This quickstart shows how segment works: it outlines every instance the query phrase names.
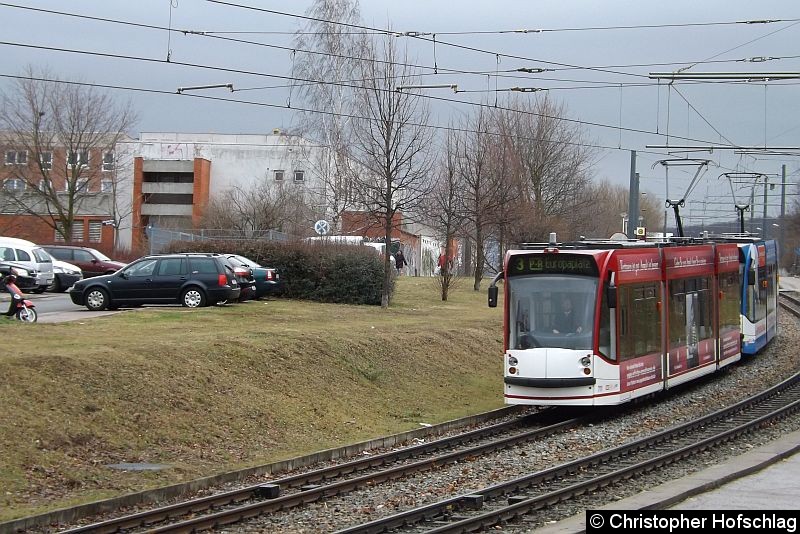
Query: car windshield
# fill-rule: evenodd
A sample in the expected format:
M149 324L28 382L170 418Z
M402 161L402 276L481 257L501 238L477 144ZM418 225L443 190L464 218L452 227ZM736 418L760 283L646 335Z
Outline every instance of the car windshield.
M48 263L52 262L52 258L44 249L38 248L34 248L32 251L34 256L38 262L43 263Z
M231 256L226 258L226 262L230 265L234 267L250 267L247 265L238 259L239 258L235 256Z
M237 255L235 255L231 257L236 259L244 265L245 265L252 268L259 268L262 266L261 265L245 257Z
M590 349L598 279L593 277L569 275L539 275L529 276L509 277L509 349L525 349L541 347L580 349Z
M101 261L114 261L109 258L100 252L94 249L90 249L94 256Z

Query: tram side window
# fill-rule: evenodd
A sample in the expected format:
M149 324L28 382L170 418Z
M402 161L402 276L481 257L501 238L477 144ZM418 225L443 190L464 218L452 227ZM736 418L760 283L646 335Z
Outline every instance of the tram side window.
M668 283L669 299L669 345L670 349L686 346L696 346L698 341L714 336L712 319L713 303L711 299L710 281L708 277L682 280L673 280Z
M660 338L661 320L658 305L660 294L657 283L650 283L618 287L619 333L619 352L620 362L640 356L660 352Z
M720 275L720 290L723 296L720 302L720 327L734 327L738 328L740 324L740 311L739 300L740 280L739 273L734 272L724 273Z
M611 360L616 360L616 354L612 354L611 349L611 327L610 323L611 315L611 310L608 306L607 291L607 283L603 288L601 299L599 333L599 353Z
M776 306L776 297L775 292L777 284L776 275L776 266L773 264L769 264L767 267L767 311L770 312L774 311Z
M755 279L755 284L747 286L747 291L748 305L747 314L747 318L754 323L758 322L766 317L766 308L767 288L765 288L763 283L766 279L766 269L763 267L759 267Z

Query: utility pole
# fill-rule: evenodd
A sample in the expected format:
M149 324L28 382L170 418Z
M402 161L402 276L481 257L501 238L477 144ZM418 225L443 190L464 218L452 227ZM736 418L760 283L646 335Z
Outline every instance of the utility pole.
M762 223L762 239L766 240L768 237L768 231L767 216L768 206L767 202L768 200L768 177L764 175L764 201Z
M779 258L779 265L781 256L784 252L785 238L785 212L786 190L786 165L783 163L781 171L781 207L780 216L779 239L779 248L778 252Z
M627 237L633 240L636 236L636 226L639 220L638 215L640 211L639 204L639 177L636 171L636 151L631 150L631 162L628 209L628 214Z

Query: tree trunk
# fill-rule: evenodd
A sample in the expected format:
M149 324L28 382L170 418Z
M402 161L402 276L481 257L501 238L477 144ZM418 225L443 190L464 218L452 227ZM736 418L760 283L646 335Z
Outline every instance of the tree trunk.
M392 218L388 216L388 212L385 221L384 232L385 240L384 269L384 279L381 300L381 307L384 309L388 308L389 304L389 292L392 273L391 270L394 266L391 265L391 240Z
M474 276L474 285L473 287L474 291L479 291L481 282L483 275L483 268L485 260L484 257L484 246L483 248L484 233L482 228L479 224L476 229L476 258Z

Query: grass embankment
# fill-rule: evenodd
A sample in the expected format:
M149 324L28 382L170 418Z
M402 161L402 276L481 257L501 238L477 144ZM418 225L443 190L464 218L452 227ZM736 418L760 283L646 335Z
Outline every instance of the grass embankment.
M265 463L418 427L420 422L434 423L500 406L501 315L499 309L487 309L485 291L473 292L467 280L442 303L430 278L400 278L390 309L280 300L194 310L174 308L144 309L81 322L26 325L16 322L0 325L6 349L0 359L0 521L84 502ZM106 466L118 462L166 463L172 467L158 472L121 472Z

